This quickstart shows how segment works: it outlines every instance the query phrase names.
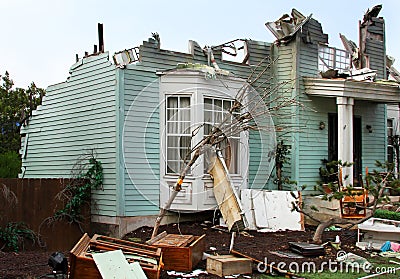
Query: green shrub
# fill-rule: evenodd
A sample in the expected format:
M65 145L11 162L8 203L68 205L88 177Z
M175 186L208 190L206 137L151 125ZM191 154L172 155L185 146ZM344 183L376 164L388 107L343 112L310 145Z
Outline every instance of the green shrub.
M3 244L3 247L0 247L0 250L3 250L3 248L7 248L13 251L18 252L21 247L23 247L24 241L25 239L29 239L33 241L35 240L36 236L34 232L26 226L26 224L22 222L10 222L3 228L0 227L0 240Z
M14 151L7 151L7 152L0 154L0 178L17 178L19 173L21 169L21 160L19 154L18 154Z
M377 209L374 214L373 217L377 218L393 220L398 221L400 221L400 212L396 212L388 210L382 209Z

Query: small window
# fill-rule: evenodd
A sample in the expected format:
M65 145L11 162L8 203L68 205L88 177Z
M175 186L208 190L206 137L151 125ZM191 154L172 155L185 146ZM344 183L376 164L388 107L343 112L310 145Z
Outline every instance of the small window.
M190 97L184 96L171 96L167 98L166 113L166 120L167 152L167 173L171 174L180 173L185 161L190 158L191 142L191 134L190 127L191 123L190 110Z

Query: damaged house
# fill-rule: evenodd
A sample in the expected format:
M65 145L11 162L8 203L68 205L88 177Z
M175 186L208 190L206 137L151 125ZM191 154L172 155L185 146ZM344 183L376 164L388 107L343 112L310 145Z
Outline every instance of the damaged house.
M400 90L397 83L378 81L387 80L384 19L374 10L368 11L360 22L359 46L343 37L344 50L330 47L320 23L311 16L305 17L294 9L291 15L265 25L278 39L271 43L248 40L239 40L209 48L201 48L195 41L190 41L188 54L161 49L159 36L148 39L140 46L109 55L100 39L99 51L79 59L71 66L69 78L64 82L49 86L44 101L21 130L23 137L21 151L23 163L20 178L48 178L69 177L71 168L78 157L88 150L94 150L104 167L104 189L92 193L97 205L92 211L92 222L107 226L113 235L120 236L142 225L153 225L160 206L167 201L182 165L185 151L201 139L233 103L238 91L257 65L267 64L267 57L273 62L271 68L264 72L258 82L272 86L287 81L286 86L277 92L307 105L306 110L300 107L290 108L286 118L273 118L276 127L298 127L295 131L281 135L277 134L279 140L290 147L289 163L283 172L300 185L315 185L319 178L319 169L325 160L338 160L354 162L353 166L344 170L350 184L354 184L367 167L373 167L376 160L386 161L387 152L387 105L400 103ZM256 132L251 131L228 136L225 154L232 181L239 192L244 189L278 189L270 174L274 166L275 137L264 139ZM217 209L212 180L205 167L205 158L201 157L182 183L182 189L171 206L171 212L191 213ZM229 61L226 55L234 44L241 44L242 58L239 62ZM310 186L303 194L311 193L314 189Z

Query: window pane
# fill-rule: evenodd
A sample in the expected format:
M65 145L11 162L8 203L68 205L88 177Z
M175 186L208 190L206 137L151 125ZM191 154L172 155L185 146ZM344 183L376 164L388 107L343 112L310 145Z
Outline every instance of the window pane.
M168 97L167 102L167 108L178 108L178 97Z
M231 107L233 103L233 100L228 100L205 98L204 101L205 110L204 111L204 122L205 124L203 128L204 134L205 136L209 134L214 126L218 126L223 131L224 131L229 138L224 140L220 142L218 148L221 150L224 157L227 165L231 174L236 174L240 173L239 170L239 139L238 135L234 138L230 135L231 129L231 125L233 117L231 115L228 111ZM204 159L204 170L206 173L208 167Z
M177 121L178 119L178 109L167 109L167 120L172 120Z
M166 110L167 122L166 130L167 142L167 166L166 173L179 173L184 163L183 161L190 150L191 146L191 130L190 123L191 125L190 97L184 96L172 96L167 98L167 106Z
M181 116L180 121L190 121L190 109L182 109L181 112Z
M180 107L183 108L188 108L190 105L190 97L180 97Z
M222 100L215 99L214 102L214 110L218 110L221 111L222 109Z

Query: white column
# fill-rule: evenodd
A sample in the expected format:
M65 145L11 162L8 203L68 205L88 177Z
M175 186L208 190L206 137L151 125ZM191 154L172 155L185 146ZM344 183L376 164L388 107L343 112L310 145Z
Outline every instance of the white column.
M353 111L354 99L345 97L337 97L338 123L338 160L341 160L343 162L353 162ZM353 167L345 167L342 171L343 185L353 184ZM343 179L347 176L346 180Z

